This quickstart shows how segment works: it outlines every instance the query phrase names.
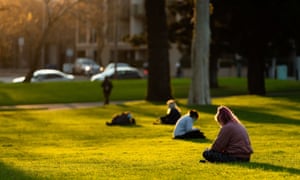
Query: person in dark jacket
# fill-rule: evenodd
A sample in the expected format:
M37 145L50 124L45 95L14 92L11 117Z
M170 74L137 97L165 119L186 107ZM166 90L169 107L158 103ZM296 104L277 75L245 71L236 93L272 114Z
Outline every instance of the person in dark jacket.
M154 124L170 124L175 125L177 121L181 116L181 111L179 107L177 105L175 101L176 100L171 99L169 100L168 100L166 104L168 105L168 107L166 115L165 115L161 117L156 121L155 120Z
M102 82L101 86L103 90L104 100L104 104L109 104L109 98L113 87L112 83L109 79L108 77L105 77L104 81Z

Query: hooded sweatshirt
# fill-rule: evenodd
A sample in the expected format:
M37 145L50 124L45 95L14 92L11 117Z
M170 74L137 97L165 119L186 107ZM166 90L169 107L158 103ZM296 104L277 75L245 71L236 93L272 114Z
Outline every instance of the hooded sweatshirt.
M250 158L250 156L253 152L248 134L244 126L238 123L232 122L228 122L227 124L223 125L214 143L213 144L211 149L215 151L228 154L236 157L245 158Z

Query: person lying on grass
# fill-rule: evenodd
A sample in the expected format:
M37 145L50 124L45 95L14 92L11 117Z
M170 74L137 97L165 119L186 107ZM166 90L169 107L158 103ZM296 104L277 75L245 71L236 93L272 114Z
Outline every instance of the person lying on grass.
M175 126L175 128L173 132L173 138L176 139L184 139L201 138L205 138L204 134L199 130L201 129L195 128L193 126L194 122L198 119L199 116L197 111L195 110L190 110L187 114L181 117L177 122Z
M232 111L228 107L224 106L218 106L217 112L214 119L218 122L221 127L220 131L216 139L212 145L211 149L207 149L203 152L203 156L207 161L212 162L250 162L250 157L253 152L248 134L246 129Z
M114 115L111 121L112 122L106 122L106 125L110 126L115 125L135 125L136 123L135 119L132 116L130 112L123 112L120 114Z

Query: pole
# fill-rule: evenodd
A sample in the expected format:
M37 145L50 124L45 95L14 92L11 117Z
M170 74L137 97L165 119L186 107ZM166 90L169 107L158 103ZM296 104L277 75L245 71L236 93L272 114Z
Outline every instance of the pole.
M118 11L119 9L119 5L120 1L118 0L113 1L115 2L114 7L114 64L115 62L114 67L114 77L117 78L117 71L118 55L118 37L119 29L118 31L119 27L118 23L119 17Z
M43 6L42 10L43 8L42 19L42 34L44 35L46 27L46 12L47 10L46 3L44 0L43 5ZM43 42L41 50L41 64L42 68L44 67L45 63L45 42Z

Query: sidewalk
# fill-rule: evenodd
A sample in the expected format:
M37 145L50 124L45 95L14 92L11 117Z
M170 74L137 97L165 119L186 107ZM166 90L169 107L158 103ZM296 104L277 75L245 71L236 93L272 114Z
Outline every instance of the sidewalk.
M76 109L81 108L98 107L103 106L103 102L88 102L86 103L71 103L53 104L40 104L28 105L24 105L0 106L0 110L21 109L28 109L47 110L67 109ZM119 102L117 102L112 102L112 104L115 104Z

